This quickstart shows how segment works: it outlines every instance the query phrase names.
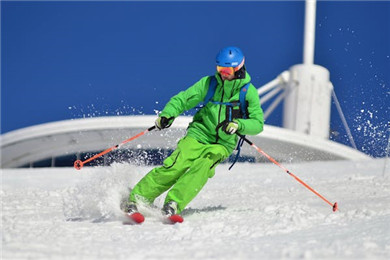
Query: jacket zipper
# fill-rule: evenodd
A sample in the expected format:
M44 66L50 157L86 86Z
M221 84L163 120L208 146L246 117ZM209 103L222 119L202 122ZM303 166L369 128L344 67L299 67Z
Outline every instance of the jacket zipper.
M218 123L217 125L221 124L220 123L220 119L222 107L222 105L220 105L218 116ZM224 94L224 83L223 81L222 88L222 93L221 102L220 100L221 104L223 102ZM216 131L216 142L214 143L218 143L219 137L219 133L218 135L219 128L217 128Z

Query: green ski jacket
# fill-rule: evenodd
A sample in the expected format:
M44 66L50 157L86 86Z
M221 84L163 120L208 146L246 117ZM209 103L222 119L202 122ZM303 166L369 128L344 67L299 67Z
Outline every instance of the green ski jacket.
M209 102L195 114L187 130L187 136L191 136L201 143L210 144L220 144L226 147L231 154L236 146L238 139L238 135L230 135L225 133L220 126L227 119L228 113L227 105L216 104ZM173 117L175 118L184 112L197 106L198 104L203 102L207 94L211 76L205 76L186 90L179 93L171 98L164 108L160 115L168 118ZM255 135L262 132L264 123L263 114L257 90L251 83L246 96L246 100L248 105L247 109L248 119L242 119L239 105L233 108L233 119L239 124L238 133L245 135ZM219 102L238 102L240 90L245 85L250 82L251 78L247 72L244 79L237 79L230 81L223 81L217 72L215 76L218 81L214 96L211 100Z

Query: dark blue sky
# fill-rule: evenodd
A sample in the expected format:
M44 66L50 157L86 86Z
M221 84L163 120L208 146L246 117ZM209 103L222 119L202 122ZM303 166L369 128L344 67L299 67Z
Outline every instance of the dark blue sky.
M186 88L203 76L213 74L215 70L215 55L220 48L229 45L240 45L246 56L246 64L254 85L259 87L273 79L281 72L296 64L302 63L303 43L304 1L279 2L127 2L7 2L1 1L1 133L37 124L72 118L140 114L153 114L155 110L161 110L171 96ZM338 97L359 149L374 156L384 156L388 138L386 131L389 120L390 84L390 1L369 2L362 1L352 2L318 1L317 8L315 63L328 68ZM347 144L348 140L337 112L333 104L331 129L339 134L331 139ZM273 125L281 125L281 107L265 123Z

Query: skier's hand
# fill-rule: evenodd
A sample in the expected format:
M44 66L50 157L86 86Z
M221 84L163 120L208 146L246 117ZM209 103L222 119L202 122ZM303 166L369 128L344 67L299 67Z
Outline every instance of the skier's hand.
M158 117L155 122L155 125L158 130L165 129L165 128L169 128L172 124L174 119L173 117L169 118L169 119L163 116L164 117Z
M234 121L226 121L226 122L223 126L223 128L222 128L224 132L231 135L236 133L239 127L238 123Z

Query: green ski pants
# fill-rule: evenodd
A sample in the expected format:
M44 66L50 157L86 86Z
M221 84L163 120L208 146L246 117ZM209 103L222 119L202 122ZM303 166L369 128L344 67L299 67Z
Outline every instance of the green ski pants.
M187 136L179 141L177 148L169 157L165 159L162 166L153 169L138 182L133 189L128 200L135 202L141 200L153 203L156 198L169 189L170 189L166 197L165 202L175 201L178 205L178 213L180 213L186 206L200 191L206 183L208 179L214 176L216 166L230 155L224 146L217 144L203 144L191 137Z

